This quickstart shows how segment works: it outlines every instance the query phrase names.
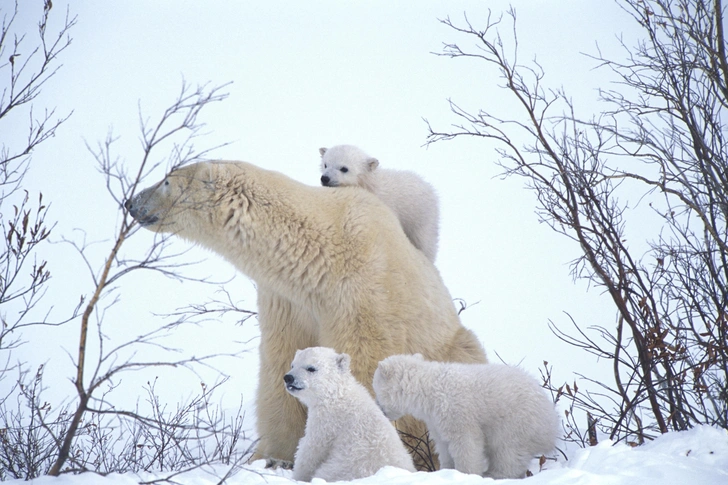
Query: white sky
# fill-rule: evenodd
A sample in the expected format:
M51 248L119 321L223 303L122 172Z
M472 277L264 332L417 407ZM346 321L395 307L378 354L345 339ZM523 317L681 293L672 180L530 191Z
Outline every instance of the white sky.
M427 132L423 117L442 130L457 119L448 111L448 97L472 112L484 107L506 116L518 114L493 69L472 60L437 57L443 42L470 42L436 20L449 15L457 24L465 11L474 26L484 25L488 7L498 14L513 3L519 14L520 61L527 62L535 55L546 71L546 84L569 91L586 117L595 110L596 89L608 76L581 53L595 53L597 41L604 52L619 55L616 36L635 27L613 2L569 0L366 2L211 2L134 0L121 2L73 2L71 13L79 16L71 47L62 55L63 68L44 88L35 108L56 107L58 114L74 113L57 135L35 152L25 187L33 193L41 190L51 205L50 219L58 222L52 239L87 237L87 241L105 241L94 247L96 259L107 253L120 215L85 145L102 142L111 128L119 138L116 155L135 171L140 162L138 109L155 120L179 93L181 83L219 85L231 81L228 100L202 111L209 133L197 143L202 147L232 142L214 153L219 158L246 160L316 186L318 181L319 147L345 143L355 144L379 159L383 167L415 170L437 188L441 204L441 238L437 264L453 297L477 304L462 314L463 323L477 333L494 362L498 353L508 364L520 363L534 375L543 359L555 364L558 379L573 379L573 372L591 372L595 360L559 342L546 327L549 319L568 328L567 311L582 325L614 326L614 312L606 296L580 282L573 284L567 263L579 254L576 245L537 222L534 197L519 179L500 180L492 143L462 139L423 148ZM152 315L204 298L199 288L164 280L157 275L141 273L120 282L119 303L108 311L103 329L112 339L126 331L135 334L160 322ZM58 317L92 289L88 273L68 246L56 244L45 249L53 276L45 305L53 303ZM49 383L62 394L73 395L67 358L58 347L71 351L77 337L77 322L69 326L31 334L23 351L33 362L54 359ZM222 346L258 335L253 320L241 327L208 323L196 334L183 335L177 343L187 350ZM233 396L245 390L247 401L255 384L256 358L252 353L225 370L236 375L226 393ZM209 261L185 274L208 274L221 281L235 272L215 255L195 252ZM255 308L255 290L245 277L235 282L243 306ZM142 251L150 246L153 235L140 232L128 244L129 251ZM39 0L36 12L23 13L21 21L35 22L42 6ZM1 127L3 142L18 134L6 125ZM54 0L53 14L61 15L67 2Z

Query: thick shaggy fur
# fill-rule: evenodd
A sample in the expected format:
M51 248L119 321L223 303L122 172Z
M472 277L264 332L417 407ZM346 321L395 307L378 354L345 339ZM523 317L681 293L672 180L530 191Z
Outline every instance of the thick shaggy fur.
M552 401L534 378L518 368L493 364L462 364L425 361L421 355L396 355L383 360L375 373L373 383L376 394L376 400L388 418L393 419L409 414L425 422L434 441L442 468L454 468L462 472L479 474L494 478L519 478L525 476L530 461L536 456L553 451L558 433L558 417Z
M369 392L350 373L350 358L348 354L338 354L332 349L324 347L313 347L297 351L289 373L284 376L285 386L289 393L306 405L308 413L304 437L300 440L295 458L294 480L309 481L315 477L330 481L347 481L372 475L385 466L394 466L415 472L413 462L393 426L377 406Z
M373 193L395 212L406 234L414 246L424 252L428 259L434 262L437 254L439 234L439 201L433 187L414 172L378 168L380 162L375 158L370 157L359 148L349 145L338 145L328 149L320 147L321 161L321 183L325 186L359 186Z
M351 373L371 391L371 381L378 362L390 355L419 352L431 359L446 361L485 362L485 354L475 335L461 325L451 298L433 264L409 243L396 217L378 198L356 187L330 188L306 186L281 174L241 162L205 162L177 168L162 181L141 192L125 205L138 222L152 231L173 233L217 252L256 282L258 290L258 317L261 334L259 382L256 401L259 442L254 457L291 462L305 426L305 408L279 384L288 369L297 349L323 345L351 355ZM425 426L411 419L396 423L406 432L421 437Z

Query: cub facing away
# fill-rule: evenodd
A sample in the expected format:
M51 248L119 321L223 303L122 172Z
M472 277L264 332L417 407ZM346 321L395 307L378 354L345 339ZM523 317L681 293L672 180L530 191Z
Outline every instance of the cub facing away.
M536 380L521 369L504 365L448 363L426 361L420 354L390 356L380 362L373 379L376 401L387 417L393 420L407 414L424 421L435 444L442 468L453 468L465 473L472 473L494 478L519 478L524 477L532 458L553 451L558 433L559 419L553 403Z

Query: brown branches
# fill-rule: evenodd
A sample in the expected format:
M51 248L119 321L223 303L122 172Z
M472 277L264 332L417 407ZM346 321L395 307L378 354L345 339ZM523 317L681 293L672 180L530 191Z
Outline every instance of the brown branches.
M142 393L143 398L132 410L90 409L82 424L78 427L66 470L75 472L92 471L101 474L152 471L166 473L168 479L175 475L213 463L229 467L228 476L235 473L251 456L254 443L245 436L242 409L227 412L214 402L216 391L224 384L224 380L208 385L201 383L197 394L170 407L162 401L156 388L159 380L155 379L146 383ZM47 474L58 449L58 437L66 434L73 414L66 405L56 410L45 398L42 380L44 368L40 367L18 396L16 408L0 407L0 420L5 426L0 433L0 479L30 479ZM160 477L159 482L168 483Z
M53 136L70 115L55 118L54 110L46 110L43 116L37 116L33 104L41 89L56 73L60 67L58 57L70 44L69 32L77 20L66 13L65 20L54 37L47 28L50 17L50 7L45 8L38 23L38 37L32 40L16 29L19 7L17 0L12 11L4 14L0 31L0 131L8 133L12 127L22 126L21 118L28 117L28 135L18 140L3 137L0 153L0 224L3 230L0 245L0 307L12 304L21 309L17 312L0 311L0 349L12 349L21 343L20 329L38 322L28 322L27 318L44 293L51 272L46 262L35 260L36 247L46 241L54 226L47 223L48 207L41 194L31 194L22 189L22 182L31 155L35 148Z
M114 137L110 136L95 149L91 149L111 198L123 213L105 255L90 251L82 229L83 240L58 238L75 249L91 283L77 306L64 320L54 323L40 305L51 280L48 262L36 260L37 246L48 240L55 226L47 224L48 204L41 194L34 196L21 189L33 149L54 135L67 117L56 118L52 109L37 117L32 107L41 90L60 68L59 55L72 44L68 33L77 20L66 12L65 20L54 34L52 2L44 1L35 41L16 27L20 9L30 6L16 2L13 11L4 14L0 31L0 124L18 127L17 116L29 115L28 136L4 137L0 155L0 225L3 229L0 244L0 350L13 350L23 342L23 331L30 326L78 323L79 338L73 358L74 401L53 406L41 398L43 365L33 378L24 363L13 364L9 351L0 370L0 381L9 384L0 399L0 480L8 477L30 479L46 474L92 470L99 472L139 470L151 467L180 470L216 461L235 467L249 450L240 451L242 416L228 423L223 412L212 409L210 398L224 379L210 388L202 382L202 393L174 413L168 413L150 383L148 393L150 417L137 408L134 412L114 404L112 395L126 373L159 368L186 369L197 376L201 366L217 372L212 365L218 357L239 355L243 349L198 356L185 355L165 342L182 327L231 312L241 315L241 322L255 313L243 309L230 297L179 310L158 324L143 322L137 335L126 340L108 336L113 307L120 301L119 286L128 274L145 269L179 280L191 280L179 271L190 263L169 250L168 241L163 237L139 255L126 246L138 227L121 203L131 197L138 184L157 167L171 168L206 156L211 149L197 149L193 143L202 133L201 111L208 105L227 98L221 87L183 85L175 101L154 122L140 115L141 159L130 176L125 164L112 154ZM131 432L129 437L118 435L123 429Z
M98 273L94 269L95 265L88 260L84 252L84 246L74 244L89 269L94 286L90 297L84 307L80 323L80 334L76 358L76 376L74 380L78 398L76 410L62 441L57 459L49 471L50 476L60 474L66 463L79 426L85 414L103 412L89 407L95 391L104 383L110 383L117 374L130 370L157 366L186 367L202 363L220 355L178 360L145 362L118 358L124 348L156 345L162 350L171 350L155 342L161 332L167 333L184 322L183 318L106 351L101 347L91 376L86 377L89 366L86 361L88 353L89 332L92 327L92 317L98 313L98 306L102 299L110 298L121 278L136 270L143 269L156 269L172 276L178 268L164 252L166 239L157 240L153 248L143 258L133 260L119 257L122 246L135 230L136 224L124 210L124 215L114 241ZM153 160L157 150L169 141L174 165L183 164L200 157L202 152L196 152L191 146L191 140L200 129L197 119L199 112L210 103L224 99L226 95L219 93L220 88L213 88L208 91L203 86L192 91L184 84L177 100L165 111L158 122L150 127L146 122L142 123L143 140L141 162L134 178L129 178L121 165L110 158L112 138L108 138L105 144L94 153L111 195L118 203L131 197L135 189L148 173L162 162ZM103 340L101 329L102 321L96 316L100 344ZM121 187L121 194L115 191Z
M621 439L635 433L642 440L647 430L685 429L699 422L728 427L728 353L724 316L728 301L728 147L724 139L726 68L721 1L685 0L675 2L627 0L621 3L643 29L647 39L633 48L626 46L626 61L619 62L599 56L594 59L617 75L624 90L601 90L601 97L614 108L586 121L579 119L566 93L544 89L540 65L523 66L517 62L514 10L508 12L513 24L513 51L510 55L498 29L502 20L487 19L483 30L476 29L466 17L462 28L447 19L442 22L473 41L471 49L445 43L443 56L474 59L494 66L520 111L506 118L481 110L473 115L451 101L452 112L463 121L448 131L435 131L430 124L428 143L471 135L495 142L505 174L522 176L537 196L539 217L556 231L579 243L582 254L572 265L573 275L604 289L617 309L616 328L589 327L600 338L594 339L576 325L576 336L552 328L566 342L613 361L614 384L598 383L616 408L608 412L596 398L579 401L577 407L591 413L610 436ZM662 222L662 230L646 240L649 250L643 257L627 244L633 205L647 199L654 215Z
M4 140L0 157L0 184L4 190L0 197L0 203L7 195L7 185L18 185L22 179L28 157L35 147L52 137L60 126L70 115L55 119L54 110L46 110L44 115L38 118L33 111L32 104L45 84L56 74L61 67L57 57L71 45L69 33L76 23L76 17L71 17L69 11L66 12L64 22L54 36L48 30L48 25L51 14L50 2L47 2L38 24L38 39L29 43L26 34L15 30L19 9L17 0L11 14L4 14L0 31L0 75L4 79L0 96L0 121L4 121L10 114L27 106L30 121L27 138L17 145Z

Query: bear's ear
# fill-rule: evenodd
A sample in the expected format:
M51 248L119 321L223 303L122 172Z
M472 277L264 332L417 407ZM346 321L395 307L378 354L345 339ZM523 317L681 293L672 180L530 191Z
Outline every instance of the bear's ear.
M321 148L319 148L319 152L322 157L323 157L327 150L327 148L323 147Z
M336 356L336 364L338 369L343 373L349 372L350 366L350 357L347 353L343 353Z
M368 170L368 171L372 171L376 169L378 167L379 163L378 159L374 158L368 158L366 162L366 166Z

